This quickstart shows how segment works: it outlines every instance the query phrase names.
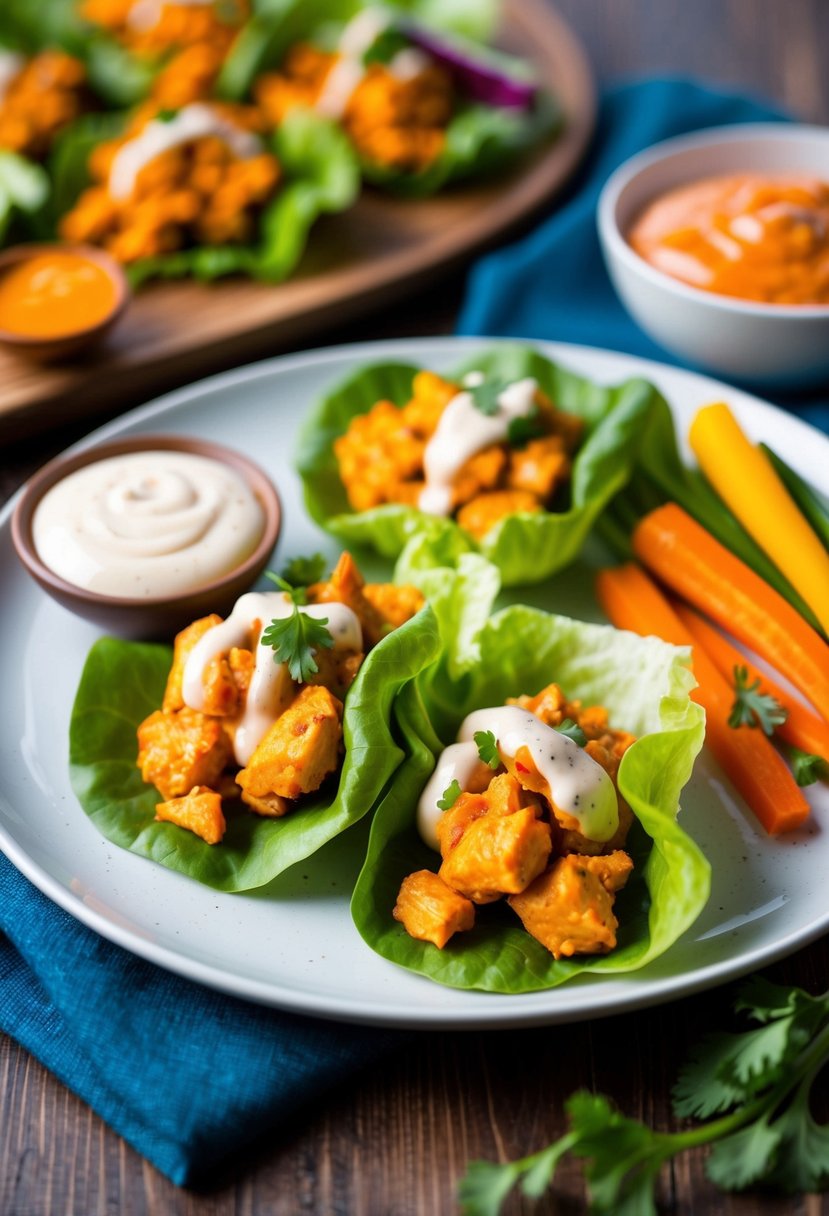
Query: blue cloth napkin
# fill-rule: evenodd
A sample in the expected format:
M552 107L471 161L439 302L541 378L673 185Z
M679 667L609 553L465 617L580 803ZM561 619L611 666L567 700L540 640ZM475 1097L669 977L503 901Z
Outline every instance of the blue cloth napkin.
M601 100L595 141L583 167L549 218L527 237L482 259L472 270L458 327L459 334L545 339L605 347L683 366L681 361L653 342L632 320L617 297L605 269L597 234L595 215L598 196L609 175L627 158L656 142L697 129L735 123L782 120L786 117L779 109L734 94L713 90L693 82L674 79L629 83L610 89ZM773 399L824 430L829 430L829 409L824 400L806 393L783 396L777 391Z
M18 1041L174 1182L193 1185L237 1165L244 1149L314 1102L320 1095L403 1041L403 1034L333 1024L274 1011L217 993L144 962L86 928L41 894L0 853L0 932L0 1010L0 1028Z
M405 1036L332 1024L275 1012L218 994L146 963L94 934L45 898L0 855L0 961L0 1029L18 1040L162 1171L178 1184L203 1182L211 1172L237 1162L244 1148L403 1041ZM557 339L609 347L667 359L627 318L604 273L594 228L594 208L600 186L618 163L648 143L698 127L782 116L766 107L685 82L647 82L611 90L603 100L595 147L570 196L540 228L522 242L485 259L472 274L459 332ZM829 418L808 406L801 412L813 422Z

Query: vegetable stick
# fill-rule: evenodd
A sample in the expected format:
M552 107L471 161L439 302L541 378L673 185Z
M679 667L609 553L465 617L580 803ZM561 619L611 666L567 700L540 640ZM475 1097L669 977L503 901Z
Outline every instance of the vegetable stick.
M773 835L797 828L809 815L809 805L782 758L762 732L745 727L734 729L727 725L734 693L705 651L694 639L655 584L639 567L632 564L600 571L596 583L598 600L613 625L647 636L651 633L673 644L691 646L693 650L693 671L699 683L690 696L706 709L706 742L721 766L765 829Z
M697 644L703 648L727 681L732 681L735 666L746 667L749 681L760 680L762 692L772 695L787 711L788 716L785 722L777 726L775 732L785 741L807 753L829 760L829 725L794 698L769 677L751 664L741 652L707 621L686 605L672 601L672 607Z
M673 591L699 609L766 660L800 690L824 719L829 720L829 647L801 616L773 589L720 544L678 506L671 502L642 518L632 536L633 551L643 564Z
M829 631L829 553L807 522L766 455L748 440L726 403L719 402L704 407L697 412L689 431L690 444L706 477L749 532L791 582L814 611L824 631Z

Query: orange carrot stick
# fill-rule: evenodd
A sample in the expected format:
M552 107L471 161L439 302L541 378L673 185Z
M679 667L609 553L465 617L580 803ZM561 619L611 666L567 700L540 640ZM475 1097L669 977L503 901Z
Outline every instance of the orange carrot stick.
M778 593L708 533L675 503L668 503L644 516L633 531L632 543L635 554L670 589L702 611L761 656L799 688L823 718L829 721L829 646Z
M693 671L699 683L690 696L706 709L706 742L721 766L769 834L777 834L797 828L809 816L809 805L779 753L761 732L746 727L735 729L728 726L728 718L733 700L732 690L701 646L694 644L694 639L652 580L637 566L628 564L617 568L601 571L597 578L596 588L600 604L614 625L644 635L656 635L673 644L693 646Z
M728 682L732 681L735 666L746 667L749 681L761 680L761 693L771 694L788 712L787 720L775 728L775 733L789 744L829 761L829 726L765 674L751 664L741 652L707 621L686 605L672 601L673 609L693 637L695 643L702 647Z

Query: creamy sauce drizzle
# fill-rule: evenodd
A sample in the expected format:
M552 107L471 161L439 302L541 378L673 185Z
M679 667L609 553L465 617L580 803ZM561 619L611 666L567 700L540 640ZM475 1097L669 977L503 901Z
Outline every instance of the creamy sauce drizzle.
M242 563L257 546L264 527L263 509L242 477L222 462L184 452L162 450L133 453L101 460L70 473L46 493L33 514L33 540L39 557L54 572L75 585L106 595L127 597L177 595L220 576Z
M211 7L215 0L138 0L131 7L127 17L127 26L141 33L155 28L160 22L165 7Z
M262 151L262 142L256 135L237 126L222 116L207 104L196 102L184 107L168 121L151 120L136 137L122 144L112 162L108 183L109 194L115 199L124 200L130 198L134 190L137 176L144 167L164 152L200 138L214 136L222 140L239 159L250 159Z
M571 739L543 723L537 716L517 706L501 706L476 711L467 716L460 726L457 742L444 750L418 804L417 819L418 831L428 846L438 851L436 828L443 813L437 805L447 787L457 779L462 791L480 762L473 736L478 731L490 731L495 735L500 755L513 758L521 747L527 747L537 769L548 786L550 799L558 809L578 821L579 829L588 839L600 842L608 841L618 829L618 800L613 782L605 770Z
M26 63L22 55L10 51L0 50L0 103L1 105L6 93L17 75L23 70Z
M184 701L192 709L204 711L204 677L211 660L226 655L232 647L247 647L252 630L260 627L264 630L271 620L284 618L292 614L293 604L289 596L282 592L250 592L239 598L229 618L205 633L194 646L185 664L182 687ZM273 649L260 643L256 647L254 668L243 713L237 720L228 723L234 738L234 752L237 764L246 765L266 732L292 700L295 690L287 664L276 662ZM299 606L299 612L318 619L326 619L335 649L357 652L362 649L362 633L359 619L351 609L339 602Z
M334 120L342 119L353 94L367 73L363 58L376 40L389 26L393 19L390 13L380 8L368 8L359 13L344 27L336 48L339 57L329 72L314 107L320 113ZM428 67L430 61L427 55L418 48L411 47L397 52L386 66L391 75L402 81L411 80Z
M461 467L476 453L493 444L506 441L510 424L514 419L529 416L535 407L535 396L538 386L534 378L526 378L508 385L498 397L498 412L488 416L477 409L470 391L463 390L451 399L441 415L437 428L425 448L424 461L425 486L420 492L418 503L420 510L433 515L448 516L452 508L452 485ZM482 373L470 373L464 381L470 388L483 381Z

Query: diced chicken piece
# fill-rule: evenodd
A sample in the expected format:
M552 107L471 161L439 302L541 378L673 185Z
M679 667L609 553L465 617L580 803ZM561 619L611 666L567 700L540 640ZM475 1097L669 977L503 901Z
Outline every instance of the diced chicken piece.
M436 831L442 855L446 857L457 845L468 824L486 814L498 816L513 814L518 810L529 805L534 807L537 815L541 812L538 803L520 787L520 783L504 772L493 778L489 765L482 763L467 783L468 787L438 821Z
M443 812L436 825L436 833L442 857L447 857L457 845L469 825L487 814L489 808L484 792L474 793L466 791L459 796L451 807Z
M369 509L384 502L397 500L396 488L399 484L421 476L425 443L406 422L402 411L389 401L379 401L371 410L352 419L345 433L334 441L334 450L338 463L339 473L351 506L358 511Z
M228 655L228 663L239 694L239 699L243 702L246 698L255 667L255 657L250 649L232 647Z
M288 800L276 794L272 794L262 797L256 797L247 792L242 791L241 800L254 812L264 817L280 818L293 808Z
M350 553L343 551L328 581L314 584L307 589L310 603L343 603L352 609L360 621L363 633L364 649L368 650L378 642L388 631L387 623L364 593L365 582Z
M409 935L419 940L427 941L442 949L455 932L472 929L474 922L475 912L473 903L446 885L439 876L427 870L422 870L408 876L403 880L393 913L394 918L401 922Z
M202 682L204 699L203 712L210 715L222 717L235 715L239 708L239 691L228 661L225 657L219 655L212 658L205 668Z
M623 887L633 863L625 853L617 852L605 857L587 857L571 854L560 858L521 893L511 896L508 901L520 918L526 930L551 952L555 958L570 957L577 954L605 953L615 947L618 923L613 911L614 893Z
M373 606L385 622L388 631L395 629L415 615L424 604L424 597L418 589L410 585L378 584L367 584L363 590L364 596Z
M527 807L505 816L485 815L468 824L457 843L444 858L439 875L450 886L477 903L490 903L502 894L522 892L545 867L552 847L551 827L537 818L535 808Z
M453 502L455 506L467 503L482 492L496 489L507 462L507 453L501 445L494 445L476 453L465 462L458 471L453 482Z
M182 684L184 669L189 655L196 644L207 631L222 622L222 618L214 613L193 622L175 637L173 661L168 678L161 709L168 713L183 708Z
M526 491L535 495L542 501L549 501L560 483L569 476L570 462L565 451L562 436L548 435L529 441L525 447L511 451L506 481L508 486L513 489Z
M169 822L193 832L212 845L221 842L226 828L226 823L221 806L221 796L216 791L204 786L195 786L188 794L157 804L155 817L156 821Z
M292 800L319 788L326 776L337 769L341 731L342 704L326 687L315 685L306 685L266 733L255 750L247 766L238 773L237 780L244 793L263 800L273 794Z
M358 672L364 658L362 651L354 652L331 648L319 647L313 654L319 670L310 675L306 683L326 686L338 699L342 700Z
M628 833L634 820L634 815L628 804L622 797L618 795L619 824L617 830L609 840L602 842L590 840L577 830L562 830L558 835L556 853L574 853L596 856L610 854L623 848L626 842Z
M566 716L566 698L557 684L552 683L540 690L535 696L524 695L507 699L507 704L521 707L534 714L548 726L557 727Z
M156 711L141 723L137 731L139 747L138 762L143 780L156 786L164 799L172 799L186 794L195 786L215 787L225 766L230 762L232 751L230 739L224 731L220 720L209 717L200 712L185 707L174 713Z
M496 490L477 496L461 507L457 515L457 521L460 526L475 537L480 539L490 531L494 525L507 515L517 513L533 513L541 510L541 503L534 495L518 490Z
M412 384L413 396L402 412L406 425L422 437L429 439L436 429L441 415L449 402L459 391L458 386L432 372L424 370L414 376Z

